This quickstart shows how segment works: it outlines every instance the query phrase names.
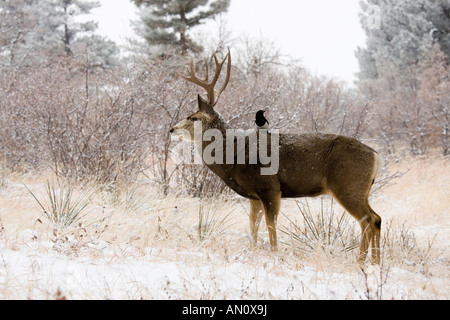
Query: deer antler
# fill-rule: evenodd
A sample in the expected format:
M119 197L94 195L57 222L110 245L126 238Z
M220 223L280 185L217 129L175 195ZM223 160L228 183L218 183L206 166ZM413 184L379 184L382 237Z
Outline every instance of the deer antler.
M195 71L194 62L191 56L190 63L190 69L187 70L189 77L179 73L178 74L180 77L205 89L207 93L210 105L215 106L221 94L225 89L228 84L230 78L231 72L231 57L230 50L228 47L228 53L220 63L214 51L212 56L214 59L216 67L214 77L210 83L209 81L209 70L207 60L205 57L206 75L204 80L200 79L196 76ZM225 81L221 89L217 93L217 99L214 88L219 78L223 65L228 58L227 73Z

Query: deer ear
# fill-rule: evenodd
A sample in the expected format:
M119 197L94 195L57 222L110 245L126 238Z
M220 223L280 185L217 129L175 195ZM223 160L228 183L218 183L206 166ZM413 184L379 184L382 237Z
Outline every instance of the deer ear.
M211 112L213 108L210 104L201 97L199 93L198 96L198 102L199 110L205 112Z

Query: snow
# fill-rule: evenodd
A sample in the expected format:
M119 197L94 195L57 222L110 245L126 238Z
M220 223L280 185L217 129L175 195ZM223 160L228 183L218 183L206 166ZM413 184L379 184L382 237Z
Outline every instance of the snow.
M11 181L0 194L0 299L212 299L216 300L301 299L448 299L450 295L449 240L448 185L447 162L435 162L431 165L420 162L392 185L372 198L375 211L382 213L382 266L366 265L362 268L355 263L357 251L339 254L322 251L304 253L282 232L278 233L280 247L278 252L271 252L265 225L260 226L256 250L251 249L247 212L248 204L236 198L212 199L211 210L217 210L218 217L230 215L231 225L203 241L198 240L198 216L202 200L183 196L149 197L149 186L143 185L135 195L146 201L134 212L119 206L104 206L101 194L95 201L92 209L83 219L83 224L65 232L65 236L55 235L52 226L23 185ZM294 221L300 220L297 204L287 200L282 202L281 214L278 222L280 230L287 226L287 214ZM38 195L45 194L45 181L34 184L27 183ZM310 199L309 204L311 212L320 212L321 199ZM340 208L333 206L335 212L340 212Z
M298 269L287 267L281 261L285 257L266 255L257 258L252 254L236 256L228 260L210 253L206 250L196 252L149 248L144 249L111 245L100 250L86 246L75 255L68 254L51 249L51 243L34 242L0 250L0 297L11 299L54 299L58 295L68 299L273 299L370 299L383 298L405 299L412 295L406 283L399 279L410 277L410 272L400 268L393 268L384 274L379 267L369 267L364 273L356 271L343 273L325 272L306 266ZM390 284L383 284L384 278L399 278ZM44 246L50 247L48 251L41 251ZM6 243L0 243L1 248L6 248ZM415 292L415 297L420 297L420 292Z
M151 261L151 255L144 255L143 257L127 258L109 262L105 258L100 261L84 258L66 259L61 255L49 253L40 255L31 254L25 255L18 251L6 250L1 253L2 264L4 268L0 274L0 282L3 286L8 282L14 281L16 287L28 287L32 281L31 292L24 292L31 298L46 298L49 293L54 292L70 293L70 299L138 299L141 295L155 299L176 299L219 296L229 299L241 299L250 296L264 298L276 297L285 299L318 297L337 298L346 292L338 287L320 284L311 286L311 280L317 277L316 272L310 269L289 272L283 275L277 275L260 266L249 268L246 264L239 262L216 266L212 262L201 266L175 262L163 262ZM20 295L16 298L29 298Z

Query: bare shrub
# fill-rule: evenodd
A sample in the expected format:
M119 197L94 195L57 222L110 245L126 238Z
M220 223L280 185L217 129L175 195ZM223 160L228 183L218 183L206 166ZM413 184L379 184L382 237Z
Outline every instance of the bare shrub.
M419 79L421 84L418 93L418 100L422 107L428 109L431 115L430 121L431 134L434 138L434 145L440 145L444 155L447 156L450 151L450 97L450 69L445 55L436 44L427 51L422 62L418 66L420 73Z
M407 70L401 77L409 79L410 86L399 90L395 84L398 79L390 77L374 80L362 81L359 87L361 91L371 102L374 121L370 130L372 135L379 137L380 145L386 153L391 154L398 153L402 148L406 148L412 155L424 155L439 149L448 156L449 144L448 132L449 128L450 84L448 68L448 63L437 45L425 49L420 62Z
M180 120L180 116L196 109L196 88L179 80L172 70L166 68L167 63L136 58L113 69L94 69L85 56L70 56L56 60L49 58L50 63L24 69L16 68L3 73L0 82L1 90L0 113L0 154L12 171L51 167L57 175L76 180L94 180L108 186L112 183L126 183L136 180L141 173L157 185L163 194L181 190L185 193L197 196L218 194L228 190L221 180L214 175L204 166L187 163L174 163L171 152L175 145L168 131ZM282 68L276 61L282 61L277 50L260 48L264 52L270 52L270 57L257 72L248 71L248 64L234 69L229 86L216 107L232 127L245 129L253 128L256 110L265 109L272 128L292 133L321 132L343 134L365 139L380 135L370 129L377 103L369 103L339 81L312 75L295 63L283 62ZM256 47L248 46L247 61Z
M9 117L2 116L2 152L14 169L23 165L33 168L40 168L50 165L56 174L76 180L87 179L103 182L115 181L119 179L134 179L145 163L147 148L146 140L149 134L148 110L145 105L136 103L130 83L120 70L91 70L81 56L80 59L62 59L57 64L27 70L11 79L14 82L0 106Z

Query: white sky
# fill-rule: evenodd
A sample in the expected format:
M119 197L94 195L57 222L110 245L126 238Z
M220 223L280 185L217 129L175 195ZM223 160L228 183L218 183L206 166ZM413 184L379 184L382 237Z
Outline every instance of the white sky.
M230 8L226 16L230 27L236 35L247 34L258 38L261 34L266 38L273 40L283 53L301 59L304 66L314 73L326 75L346 80L350 83L355 79L354 75L358 70L358 63L354 53L358 46L364 46L365 36L359 22L359 0L232 0ZM134 36L134 31L130 24L130 19L137 19L135 6L128 0L100 0L102 6L94 11L94 19L99 22L99 32L104 35L119 43L124 43L125 39Z

